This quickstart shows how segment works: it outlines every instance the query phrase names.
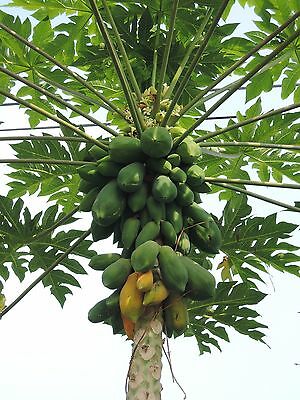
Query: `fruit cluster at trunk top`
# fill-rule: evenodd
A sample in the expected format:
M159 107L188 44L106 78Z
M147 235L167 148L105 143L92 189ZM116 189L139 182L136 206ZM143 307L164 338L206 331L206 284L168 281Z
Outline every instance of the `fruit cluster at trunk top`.
M121 254L104 254L95 256L90 263L90 267L103 271L102 281L105 286L116 291L112 295L96 304L90 311L89 318L92 322L104 321L111 324L116 334L124 329L128 337L132 337L135 323L146 307L164 307L165 332L170 336L176 336L184 332L188 323L185 299L204 300L214 295L215 283L213 275L188 257L192 244L201 251L209 253L218 253L221 243L221 235L218 227L211 215L199 206L200 198L199 193L207 191L204 172L196 163L201 154L201 150L191 137L187 137L174 149L173 138L181 132L181 128L150 127L143 132L140 138L120 134L109 141L108 155L101 149L94 145L87 150L88 159L96 162L95 166L86 165L78 169L81 179L80 190L86 194L79 207L84 211L93 211L92 233L94 241L102 240L113 235L115 243L124 250Z

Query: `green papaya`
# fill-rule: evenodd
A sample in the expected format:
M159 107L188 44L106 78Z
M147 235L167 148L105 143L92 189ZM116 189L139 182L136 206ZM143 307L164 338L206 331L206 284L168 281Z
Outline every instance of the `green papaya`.
M125 192L131 193L136 191L142 184L143 183L145 167L142 163L135 162L128 165L122 168L118 174L117 181L118 184L121 190Z
M159 265L162 278L163 282L168 289L176 292L183 293L185 289L188 279L188 275L187 271L185 267L181 261L182 256L178 256L172 248L168 246L161 246L159 254Z
M187 308L185 303L185 299L175 294L171 293L164 303L164 319L166 335L170 338L173 334L175 338L184 333L187 328L189 320Z
M178 125L176 126L171 126L169 129L169 131L172 135L172 137L180 137L186 130L187 129Z
M99 160L108 155L108 152L105 150L96 145L92 145L88 150L88 154L95 160Z
M176 150L176 151L180 156L183 163L187 164L191 164L195 163L202 153L200 148L198 144L189 136L187 136L179 145Z
M156 200L155 200L153 196L149 196L147 200L147 209L150 216L152 220L156 221L154 222L159 222L166 219L166 208L165 203L159 202Z
M183 221L182 210L180 206L173 202L173 203L168 204L168 206L166 209L166 218L173 226L175 230L176 234L177 234L182 230L183 226Z
M138 218L134 217L129 217L131 218L126 219L123 225L122 230L122 243L125 249L130 249L131 247L134 243L136 239L140 229L140 221Z
M114 229L113 225L107 226L103 226L99 225L96 221L93 220L91 224L91 231L92 237L94 242L108 238L112 235Z
M165 156L169 154L169 153L172 148L173 142L172 137L170 133L167 129L163 127L155 126L156 127L151 127L142 132L141 137L141 147L143 152L147 155L154 158L160 158Z
M142 244L150 240L155 240L159 234L160 230L160 224L153 221L149 221L149 222L145 224L140 232L137 237L135 242L135 246L136 248Z
M81 179L80 180L78 190L78 191L83 193L86 194L92 190L92 189L96 187L96 185L94 183L86 181L87 180Z
M102 322L108 318L110 317L110 311L107 306L106 303L106 299L104 299L100 301L89 310L88 316L88 320L93 323L97 323Z
M185 183L187 179L187 175L186 174L182 169L178 167L174 167L170 172L169 176L172 181L177 183Z
M112 180L107 184L103 187L97 196L92 208L93 217L98 224L105 226L111 225L119 219L125 208L126 203L125 198L123 192L119 188L116 180Z
M93 204L99 192L99 189L97 188L93 188L87 193L85 195L81 201L79 206L79 210L84 212L88 212L91 211L92 207Z
M189 236L186 232L182 232L178 241L178 243L177 250L184 255L190 254L189 253L191 249L191 245L190 241Z
M149 158L147 161L146 165L149 170L156 173L168 175L172 168L172 167L171 163L167 160L163 158L158 159L153 158Z
M220 231L217 225L214 220L208 222L205 226L199 224L193 227L189 231L189 235L192 242L196 248L205 252L212 254L217 254L221 248L222 242L222 236Z
M123 247L122 238L122 230L121 223L122 222L118 221L112 225L113 229L113 244L117 244L118 247Z
M188 257L184 256L182 258L182 262L185 266L188 273L188 280L186 288L185 296L191 299L200 301L205 300L214 296L215 292L216 282L214 276L210 272Z
M189 217L193 219L193 223L199 223L203 226L209 222L207 221L213 221L213 219L212 215L207 212L201 207L196 203L195 202L190 205L184 208L183 211L184 214Z
M122 167L121 165L113 161L112 160L110 156L105 156L107 157L102 158L98 164L97 165L97 172L103 176L108 177L116 177L119 173Z
M121 257L117 260L111 264L103 271L102 276L102 282L104 286L110 289L117 289L122 287L132 270L130 260Z
M152 188L152 194L155 200L159 202L168 203L172 202L176 197L177 195L177 188L175 184L171 181L171 179L164 175L160 175L154 180Z
M144 208L140 213L140 219L141 227L143 228L146 224L152 220L147 209L148 208Z
M163 243L171 247L173 247L176 245L177 239L177 235L173 226L169 221L161 221L161 234L163 239Z
M105 254L101 254L93 256L90 261L89 264L90 267L95 270L104 271L108 266L116 261L121 258L120 254L116 253L107 253Z
M195 192L194 190L193 194L194 192L194 202L199 204L202 203L201 197L199 192Z
M119 303L120 291L121 290L117 289L109 296L105 299L106 301L107 308L112 312L117 311L119 311Z
M202 185L205 179L205 175L204 171L200 166L196 165L192 165L186 170L187 178L187 183L192 190L197 190L198 187Z
M177 193L176 202L179 206L184 207L191 205L194 201L194 194L192 190L184 183L179 183L177 187Z
M120 135L113 138L109 145L109 154L112 160L117 163L121 163L127 164L129 163L143 161L144 157L141 147L141 143L139 139L128 136Z
M142 210L145 206L147 201L148 191L147 185L146 183L142 183L140 187L133 193L129 194L127 201L128 205L129 208L135 213Z
M181 159L180 155L176 153L173 153L168 155L167 159L171 164L174 167L179 167L181 163Z
M96 164L85 164L87 165L83 165L76 169L80 177L85 180L94 184L95 185L97 185L100 178L100 174L97 172L96 168Z
M137 247L134 251L131 256L131 262L133 269L137 272L146 272L154 267L160 250L160 247L157 242L150 240Z

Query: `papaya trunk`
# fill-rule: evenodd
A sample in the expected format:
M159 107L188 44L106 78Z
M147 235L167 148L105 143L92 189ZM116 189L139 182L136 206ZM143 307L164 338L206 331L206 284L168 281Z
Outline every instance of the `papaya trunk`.
M151 309L138 320L135 331L132 356L128 376L128 390L126 400L160 400L162 387L160 382L162 365L162 344L163 346L162 334L163 324L161 312L158 312L157 309Z

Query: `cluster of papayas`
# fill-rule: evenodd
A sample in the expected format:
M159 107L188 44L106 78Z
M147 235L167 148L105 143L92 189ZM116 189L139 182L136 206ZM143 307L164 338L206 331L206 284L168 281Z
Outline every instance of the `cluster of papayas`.
M167 128L155 126L145 129L139 137L121 134L108 141L108 153L94 145L86 151L95 164L79 167L78 172L81 178L80 190L86 194L80 206L81 210L92 212L93 220L91 228L94 241L102 240L113 235L114 241L123 250L121 255L116 253L98 255L91 258L90 267L102 271L102 282L107 288L115 290L118 297L118 306L113 309L107 305L107 299L103 300L90 310L89 319L93 322L106 321L113 317L111 324L122 321L122 325L129 338L133 336L134 325L146 307L163 307L165 315L166 334L177 336L185 331L188 321L185 299L202 300L214 296L215 280L211 273L189 258L192 244L201 251L209 253L218 253L222 240L220 231L213 217L199 206L199 193L207 190L204 172L196 163L202 153L196 142L189 136L174 148L174 138L182 132L180 127Z

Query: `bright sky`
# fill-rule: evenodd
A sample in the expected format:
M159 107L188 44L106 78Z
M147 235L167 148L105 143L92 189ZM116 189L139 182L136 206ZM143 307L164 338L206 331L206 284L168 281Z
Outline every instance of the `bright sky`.
M102 286L100 273L91 270L85 263L89 275L80 278L82 289L74 289L74 296L69 297L62 311L56 300L40 284L0 321L0 398L4 400L77 400L120 399L124 398L125 379L131 352L131 344L122 337L112 335L111 328L100 324L93 325L87 319L88 310L110 292ZM232 400L264 400L299 400L300 366L294 365L300 361L299 334L300 330L299 279L271 271L275 293L271 283L262 289L271 294L257 309L263 316L261 321L269 326L266 339L271 349L229 330L231 343L221 343L223 351L214 350L211 355L198 356L198 348L194 339L181 338L170 341L172 364L176 377L187 393L189 400L198 400L202 398ZM28 125L21 111L15 107L0 107L0 121L4 121L0 128L22 127ZM183 396L178 387L172 381L167 362L163 359L163 400L182 400ZM5 292L8 304L40 274L30 275L21 284L12 276L6 285ZM252 200L253 212L263 216L280 208ZM277 91L265 95L269 109L290 103L290 99L283 103ZM230 105L225 105L217 111L218 116L232 113L234 107L239 108L239 99L246 94L240 91ZM288 203L290 191L279 191L268 189L255 190ZM249 12L243 13L237 6L229 21L246 23L251 17ZM7 180L3 175L7 169L0 163L0 193L5 194ZM96 244L94 248L100 252L110 252L114 248L109 240L102 244ZM26 199L27 205L34 213L43 208L43 203ZM300 224L299 216L281 212L281 219ZM10 148L1 141L0 158L12 156ZM216 199L205 208L218 215L220 208ZM293 241L299 244L299 232ZM0 0L0 7L5 2Z

